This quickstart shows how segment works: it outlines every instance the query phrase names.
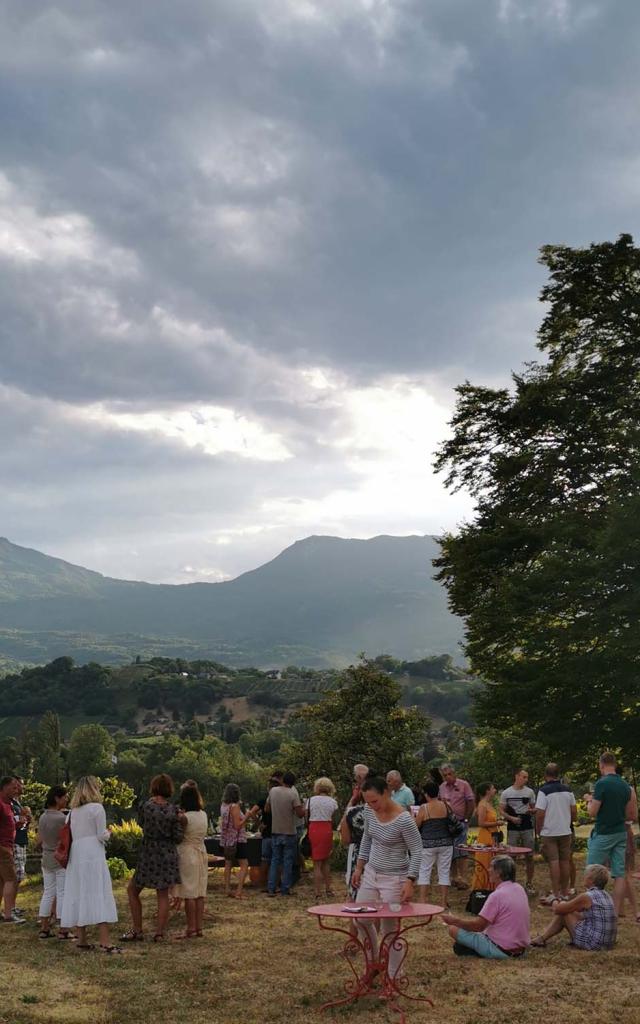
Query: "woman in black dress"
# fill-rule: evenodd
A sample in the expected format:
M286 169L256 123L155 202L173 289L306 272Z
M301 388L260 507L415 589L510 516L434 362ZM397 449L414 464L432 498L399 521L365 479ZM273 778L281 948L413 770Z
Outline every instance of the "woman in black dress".
M177 847L184 834L185 815L176 805L168 803L174 791L174 783L168 774L161 774L152 778L150 786L150 797L139 810L138 821L143 830L142 846L135 872L128 885L128 897L132 920L132 928L122 937L122 941L142 941L144 937L142 922L142 906L139 894L144 887L156 889L158 906L156 930L153 938L153 942L164 941L169 911L169 889L180 882Z

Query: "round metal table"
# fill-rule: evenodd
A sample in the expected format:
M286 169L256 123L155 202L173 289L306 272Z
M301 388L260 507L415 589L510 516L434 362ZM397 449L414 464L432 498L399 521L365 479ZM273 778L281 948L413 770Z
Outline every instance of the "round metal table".
M399 1014L401 1024L405 1022L405 1014L397 1001L401 997L433 1006L433 1002L427 997L410 995L407 990L411 984L405 969L409 949L406 934L411 930L429 925L433 917L444 912L443 906L417 903L403 904L400 910L391 910L388 903L371 912L362 912L355 903L318 905L307 909L307 913L316 917L322 930L332 931L345 936L342 953L353 975L343 985L344 995L321 1005L321 1010L354 1002L368 995L373 995L387 1002L390 1008ZM375 956L368 935L359 931L355 935L347 926L340 927L340 923L374 922L387 919L396 919L396 927L379 941ZM391 951L403 954L394 976L389 974L389 955Z

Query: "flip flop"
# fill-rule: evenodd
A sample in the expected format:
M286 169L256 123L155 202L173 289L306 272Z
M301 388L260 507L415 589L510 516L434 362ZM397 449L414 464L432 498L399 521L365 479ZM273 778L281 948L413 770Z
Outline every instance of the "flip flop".
M95 949L95 944L89 944L85 943L83 944L79 943L76 945L76 949L84 951L91 951Z
M530 945L536 948L542 948L546 947L547 943L545 939L539 936L531 940Z

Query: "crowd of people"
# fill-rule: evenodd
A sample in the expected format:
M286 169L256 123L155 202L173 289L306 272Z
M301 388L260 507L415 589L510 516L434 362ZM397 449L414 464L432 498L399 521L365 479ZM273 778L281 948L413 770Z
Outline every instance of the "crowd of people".
M635 838L631 827L638 814L636 794L620 773L614 755L606 751L599 760L600 777L586 800L594 825L588 846L583 892L576 892L573 849L576 800L571 788L562 781L558 765L549 763L537 794L529 785L528 773L521 768L499 796L491 781L475 789L446 764L421 786L411 789L394 768L383 778L372 775L365 764L355 764L353 790L341 817L332 779L318 777L308 798L302 800L292 772L275 772L263 798L245 811L238 786L230 783L224 790L219 817L219 840L224 859L223 892L242 900L248 871L247 828L252 822L261 834L261 883L268 898L291 896L307 857L313 861L313 885L317 901L335 898L330 867L336 827L347 852L346 897L361 904L426 902L435 871L445 923L458 954L503 959L520 956L531 946L540 947L565 929L576 948L602 951L615 945L618 920L628 899L634 920L639 923L633 881ZM110 836L98 780L89 776L77 780L71 795L60 785L51 787L37 828L42 854L43 891L38 914L41 939L52 938L57 920L57 939L74 941L78 950L94 949L86 928L97 927L99 949L109 955L123 950L111 941L111 927L118 919L105 852ZM153 777L148 798L139 807L138 818L143 834L138 862L127 887L131 925L121 936L121 944L145 940L141 890L154 890L157 898L153 942L165 942L170 910L184 907L185 927L178 939L202 938L209 859L205 843L209 823L197 782L187 779L174 800L174 783L166 773ZM20 925L26 920L15 900L24 872L30 811L21 805L22 779L9 775L0 780L0 873L3 901L2 923ZM538 838L549 869L550 892L539 901L553 912L549 926L531 939L529 898L535 896L533 852ZM362 921L353 926L375 952L397 925L393 917L376 922ZM463 915L451 913L448 896L452 886L483 897ZM507 854L523 850L525 885L517 884L515 859ZM477 816L477 840L472 849L467 841L471 816ZM390 943L389 972L392 977L401 960ZM476 867L469 887L465 865L472 851ZM62 857L59 846L66 826L70 844ZM507 853L500 845L506 825ZM233 886L232 864L240 867ZM606 891L611 877L614 898Z

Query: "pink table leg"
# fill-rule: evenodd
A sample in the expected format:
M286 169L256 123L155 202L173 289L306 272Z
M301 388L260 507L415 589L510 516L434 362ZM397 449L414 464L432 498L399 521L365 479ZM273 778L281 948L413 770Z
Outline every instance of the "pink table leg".
M423 1002L433 1006L433 1002L429 998L411 995L407 990L410 984L409 978L403 971L409 948L405 935L408 931L428 924L433 919L429 917L402 928L399 921L396 930L385 935L380 941L377 958L375 957L368 936L354 935L342 928L325 925L318 917L320 929L337 932L347 937L342 952L353 974L353 978L348 979L343 985L346 995L339 999L326 1002L319 1008L322 1010L351 1003L367 995L372 994L387 1001L389 1008L399 1014L401 1024L405 1024L406 1017L397 1000L402 997L417 1002ZM389 956L392 951L402 955L393 978L389 972ZM361 974L352 960L353 955L362 953L364 961L364 970Z

